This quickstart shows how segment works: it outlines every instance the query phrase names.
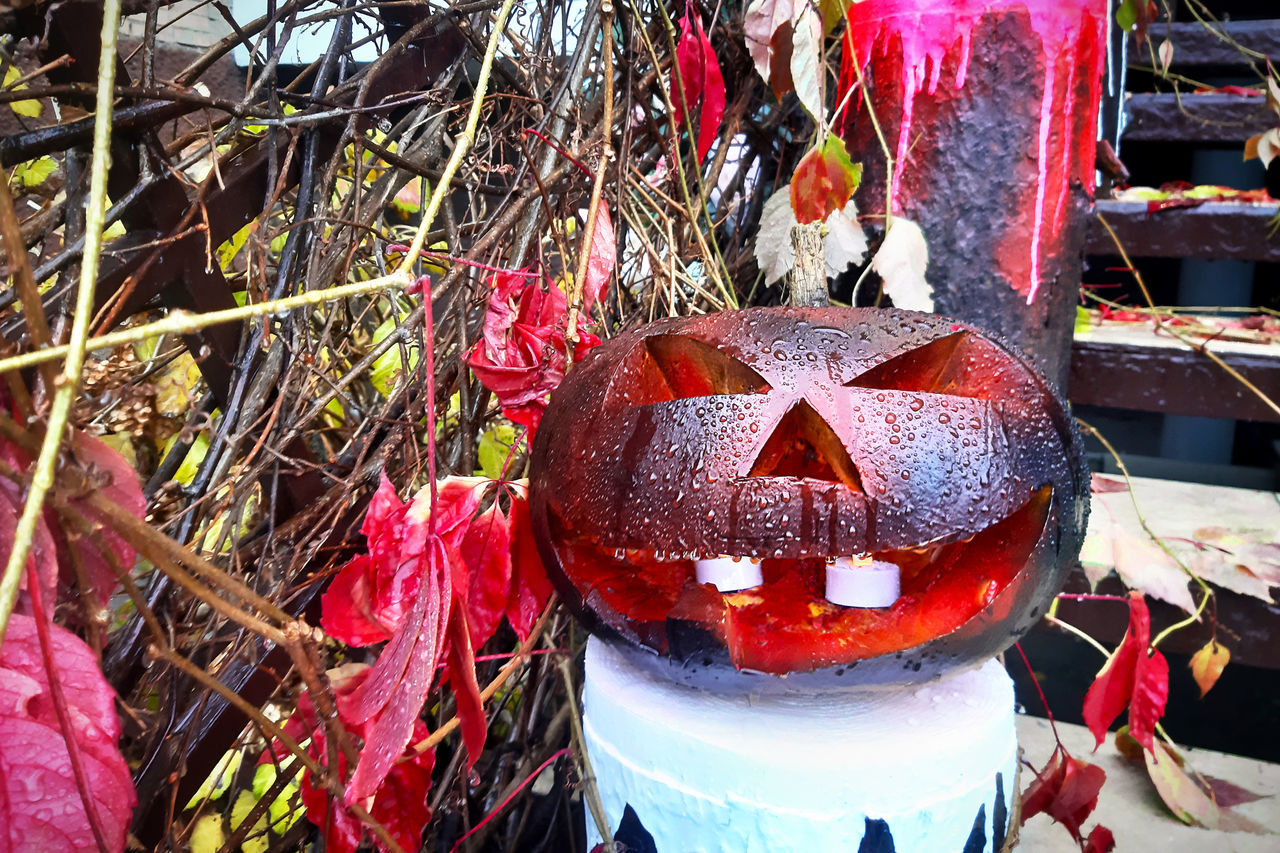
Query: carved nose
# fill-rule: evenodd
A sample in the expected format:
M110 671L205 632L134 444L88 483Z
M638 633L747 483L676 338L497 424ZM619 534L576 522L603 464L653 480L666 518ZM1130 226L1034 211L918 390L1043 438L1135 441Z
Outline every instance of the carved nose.
M863 489L859 474L841 440L823 418L805 400L799 400L780 420L753 464L748 476L792 476L841 483L853 491L862 493Z

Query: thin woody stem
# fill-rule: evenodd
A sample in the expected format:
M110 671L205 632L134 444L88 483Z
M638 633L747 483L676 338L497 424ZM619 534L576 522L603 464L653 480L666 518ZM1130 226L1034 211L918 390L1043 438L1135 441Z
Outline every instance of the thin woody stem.
M54 482L54 474L63 434L79 384L84 363L104 233L112 113L113 87L115 77L121 0L104 0L89 192L87 202L85 248L75 305L75 311L64 366L55 388L44 440L35 465L31 484L14 533L12 548L0 582L0 645L3 640L16 599L23 570L28 561L46 497Z

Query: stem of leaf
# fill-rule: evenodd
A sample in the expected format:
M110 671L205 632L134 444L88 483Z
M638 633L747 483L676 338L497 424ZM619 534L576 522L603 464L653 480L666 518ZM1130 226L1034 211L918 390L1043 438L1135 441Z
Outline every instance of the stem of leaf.
M894 156L889 147L871 101L870 92L866 87L861 64L851 39L846 42L857 79L859 87L863 92L864 98L863 102L886 161L885 210L885 229L886 235L891 223L893 214L892 207L893 200L892 193L892 185L894 169Z
M1201 616L1213 594L1212 588L1202 579L1195 574L1176 553L1172 551L1162 539L1156 536L1149 526L1137 503L1132 487L1131 476L1124 462L1114 447L1095 427L1076 417L1076 422L1100 442L1112 457L1123 475L1134 510L1143 529L1151 540L1167 554L1201 589L1202 597L1194 613L1185 619L1166 628L1151 642L1150 647L1154 649L1166 638L1176 631L1200 621Z
M1040 699L1057 743L1061 746L1061 741L1056 728L1056 723L1053 715L1037 676L1019 642L1014 645L1025 666Z

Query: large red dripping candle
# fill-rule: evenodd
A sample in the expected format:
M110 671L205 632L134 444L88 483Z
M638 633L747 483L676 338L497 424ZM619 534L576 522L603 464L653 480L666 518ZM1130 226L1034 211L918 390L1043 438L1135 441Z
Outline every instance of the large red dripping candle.
M989 119L991 135L999 134L1000 110L1030 101L1036 126L1007 128L1015 137L1015 150L1004 149L987 162L980 146L966 146L978 161L967 164L973 173L989 170L1012 172L1017 191L993 200L1019 213L997 237L994 255L1000 274L1031 305L1044 282L1053 277L1053 263L1063 251L1062 238L1072 212L1071 187L1093 191L1095 133L1105 50L1106 0L865 0L849 7L841 91L856 85L858 76L851 62L856 57L871 88L872 100L894 160L888 182L890 212L919 220L928 234L929 196L957 189L938 185L939 160L958 135L972 143L977 122ZM847 115L846 132L865 161L884 163L878 144L870 148L870 132L856 102Z

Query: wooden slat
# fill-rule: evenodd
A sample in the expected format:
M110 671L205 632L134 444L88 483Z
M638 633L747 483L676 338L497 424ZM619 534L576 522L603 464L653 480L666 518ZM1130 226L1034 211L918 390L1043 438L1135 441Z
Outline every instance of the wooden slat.
M1068 390L1073 403L1172 414L1271 422L1280 422L1280 415L1205 354L1167 336L1157 336L1151 327L1118 329L1104 327L1091 333L1077 334L1073 347ZM1280 346L1229 343L1216 340L1205 346L1274 400L1280 401Z
M1272 235L1274 227L1270 223L1280 212L1280 204L1254 204L1223 202L1209 202L1196 207L1167 209L1148 214L1146 203L1103 200L1096 203L1096 212L1102 215L1115 231L1127 253L1134 257L1153 257L1246 260L1280 262L1280 234ZM1113 240L1096 216L1089 221L1086 249L1089 254L1118 255Z
M1196 21L1181 23L1152 25L1147 36L1157 47L1167 38L1174 46L1172 62L1173 67L1244 66L1251 61L1262 62L1255 57L1243 54L1229 42ZM1280 58L1280 20L1227 22L1222 26L1226 35L1244 48L1269 56L1274 61ZM1129 42L1130 57L1142 62L1149 57L1146 47L1139 48L1131 35Z
M1139 93L1129 95L1125 102L1126 123L1122 135L1123 141L1196 142L1242 143L1250 137L1275 126L1280 119L1267 105L1264 97L1217 93L1193 95Z

